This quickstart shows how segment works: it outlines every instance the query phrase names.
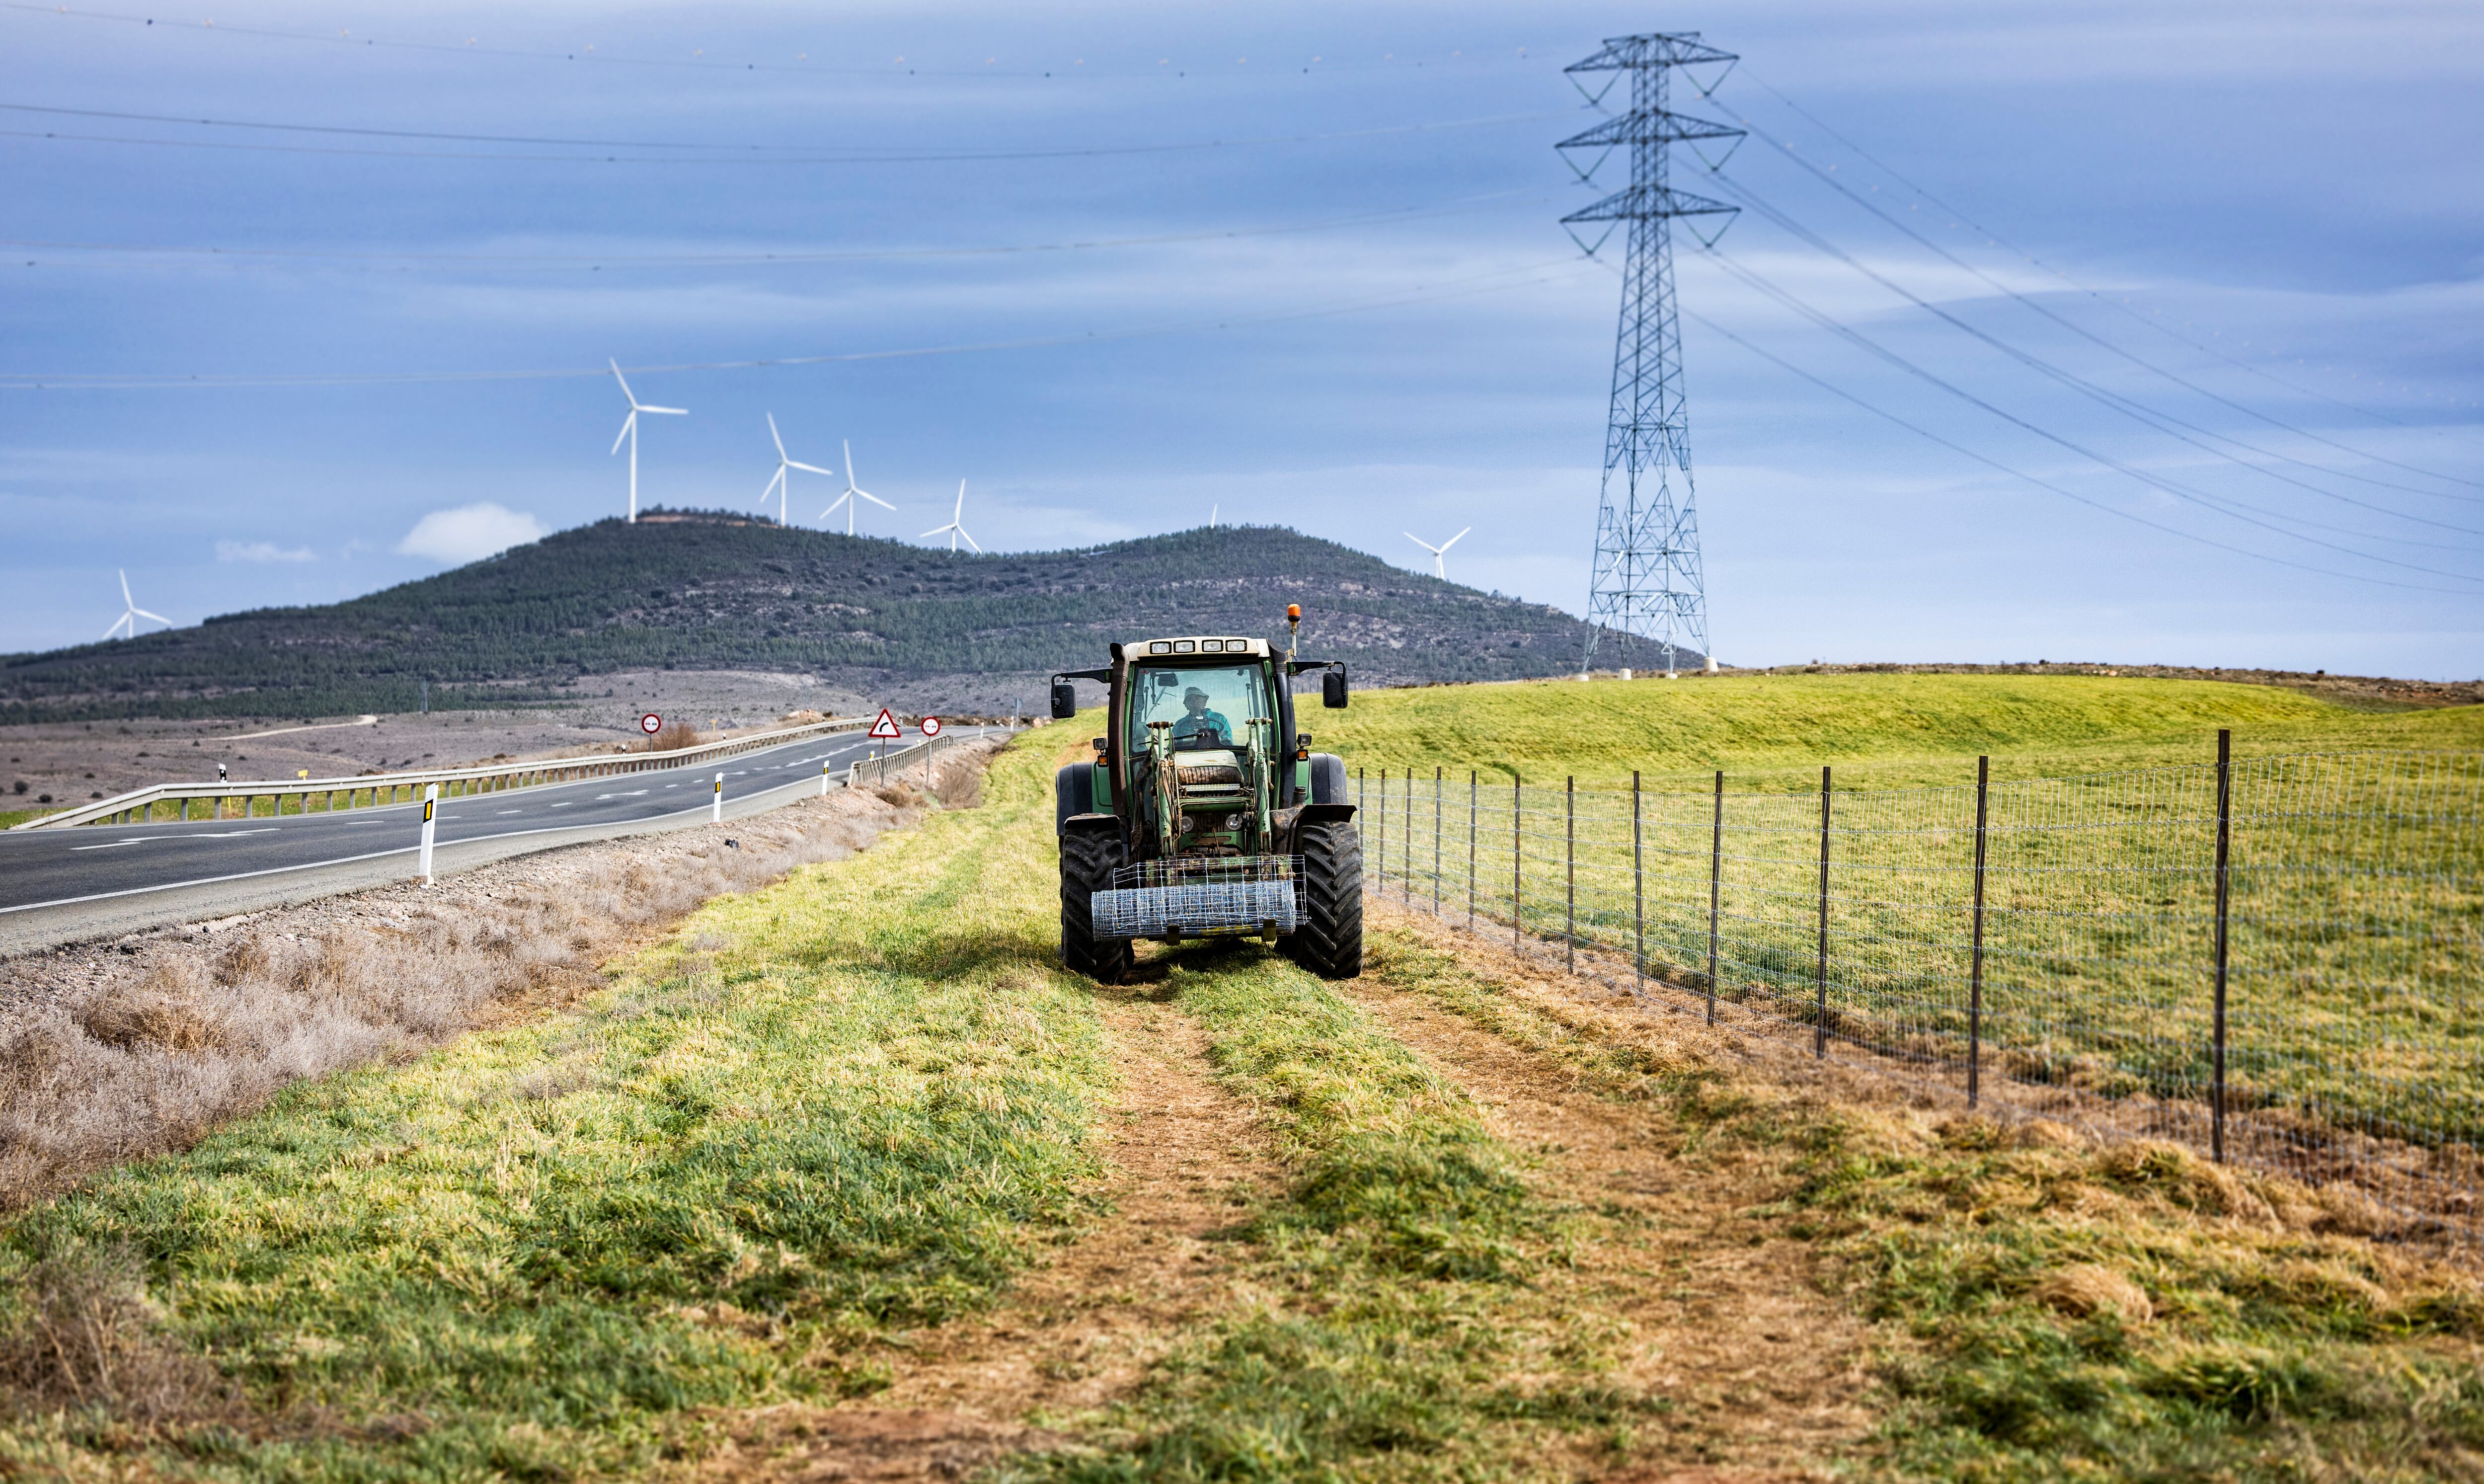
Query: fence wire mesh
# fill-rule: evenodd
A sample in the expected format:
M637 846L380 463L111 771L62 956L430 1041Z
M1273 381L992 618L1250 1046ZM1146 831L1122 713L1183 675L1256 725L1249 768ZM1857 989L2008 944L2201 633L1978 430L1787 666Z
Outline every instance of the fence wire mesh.
M1958 787L1840 789L1828 770L1806 792L1736 790L1717 777L1599 789L1470 770L1362 768L1356 779L1370 895L1429 912L1681 1012L1799 1038L1816 1052L1943 1086L1998 1117L2046 1117L2108 1134L2163 1138L2299 1180L2358 1186L2413 1228L2476 1250L2484 1135L2484 874L2478 871L2484 753L2363 753L2256 758L2077 776L1986 782L1976 768Z

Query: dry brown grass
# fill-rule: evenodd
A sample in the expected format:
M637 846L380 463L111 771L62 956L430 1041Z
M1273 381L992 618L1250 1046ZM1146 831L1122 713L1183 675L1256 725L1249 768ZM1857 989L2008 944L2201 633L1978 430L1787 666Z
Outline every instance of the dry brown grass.
M216 1416L231 1410L230 1387L210 1363L171 1344L160 1335L165 1317L145 1292L143 1264L125 1249L99 1254L76 1254L46 1258L29 1271L19 1293L14 1324L0 1336L0 1390L19 1412L94 1412L138 1426Z
M654 751L670 751L696 746L706 740L699 731L686 722L675 720L663 724L652 738L648 746Z
M572 1001L604 984L597 967L608 958L719 894L749 890L804 865L843 857L922 803L919 793L847 791L742 822L649 840L618 842L515 861L426 893L410 885L374 894L348 909L321 903L277 914L208 942L174 942L138 959L98 952L106 966L88 981L47 995L9 964L10 992L0 1006L0 1211L21 1207L119 1163L187 1147L223 1122L255 1110L289 1083L424 1049L471 1028ZM944 755L936 793L959 794L958 774L978 771L991 748L963 746Z

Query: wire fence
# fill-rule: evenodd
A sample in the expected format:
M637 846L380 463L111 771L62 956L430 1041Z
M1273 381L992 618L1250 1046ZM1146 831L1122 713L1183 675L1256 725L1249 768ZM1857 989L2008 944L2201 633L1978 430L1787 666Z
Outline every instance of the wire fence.
M1617 790L1408 769L1357 770L1368 894L1438 915L1679 1012L1800 1039L1813 1053L1947 1087L1996 1117L2050 1117L2110 1134L2175 1139L2218 1159L2366 1192L2410 1227L2476 1249L2484 1134L2484 876L2478 872L2484 753L2368 753L2234 759L2223 733L2214 765L1994 782L1984 760L1959 786L1842 790L1824 767L1816 792L1737 791L1724 777Z

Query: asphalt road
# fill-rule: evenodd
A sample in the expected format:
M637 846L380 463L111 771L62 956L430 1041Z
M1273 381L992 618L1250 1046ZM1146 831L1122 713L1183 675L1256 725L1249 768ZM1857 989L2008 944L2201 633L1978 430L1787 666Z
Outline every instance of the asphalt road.
M308 815L0 832L0 915L289 873L305 875L415 850L419 841L420 804L411 803ZM727 802L817 777L825 764L841 775L849 763L920 741L876 742L857 732L816 737L716 763L442 800L436 822L437 849L542 833L550 847L582 826L647 823L681 815L684 824L706 820L712 808L714 775L722 770ZM943 736L961 739L982 735L982 728L956 728Z

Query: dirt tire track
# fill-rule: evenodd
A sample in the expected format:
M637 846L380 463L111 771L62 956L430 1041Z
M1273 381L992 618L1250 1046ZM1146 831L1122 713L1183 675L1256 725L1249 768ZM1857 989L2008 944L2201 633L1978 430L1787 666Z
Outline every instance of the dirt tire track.
M789 1405L742 1415L724 1430L731 1441L698 1471L705 1480L953 1479L1009 1453L1063 1444L1068 1439L1026 1425L1029 1419L1064 1420L1090 1416L1132 1391L1185 1328L1230 1303L1241 1254L1228 1236L1283 1176L1253 1108L1215 1084L1205 1036L1186 1015L1145 988L1102 989L1104 1021L1120 1048L1123 1082L1103 1122L1103 1154L1110 1164L1110 1215L1012 1286L993 1309L900 1338L894 1382L871 1398L830 1409Z
M1784 1183L1775 1159L1718 1148L1685 1159L1680 1131L1658 1105L1601 1097L1556 1058L1523 1048L1418 993L1372 975L1340 986L1393 1035L1478 1100L1499 1136L1541 1159L1537 1188L1606 1217L1596 1240L1579 1242L1573 1266L1546 1273L1544 1282L1571 1286L1579 1304L1623 1318L1634 1333L1613 1385L1671 1400L1675 1409L1644 1438L1641 1454L1616 1473L1607 1463L1588 1471L1618 1479L1739 1481L1820 1478L1815 1463L1850 1449L1872 1424L1866 1330L1825 1293L1817 1254L1746 1212L1780 1194ZM1568 994L1563 1017L1574 1024L1639 1016L1625 998L1609 1009L1600 988L1556 976L1427 917L1371 904L1374 927L1409 931L1475 971L1541 996ZM1667 1025L1658 1034L1683 1041L1693 1038Z

